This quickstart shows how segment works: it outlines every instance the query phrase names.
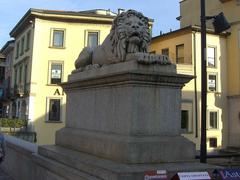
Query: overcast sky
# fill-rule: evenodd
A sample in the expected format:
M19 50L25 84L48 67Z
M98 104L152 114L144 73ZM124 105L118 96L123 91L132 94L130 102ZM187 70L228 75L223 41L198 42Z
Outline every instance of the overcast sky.
M16 24L27 11L30 8L48 9L55 10L62 10L79 11L93 9L109 9L116 13L118 8L129 9L133 9L137 10L141 12L146 16L154 19L153 36L159 35L159 31L167 32L171 29L174 30L179 28L179 22L175 19L180 15L179 4L179 0L0 0L0 6L1 10L0 17L0 49L10 38L9 33Z

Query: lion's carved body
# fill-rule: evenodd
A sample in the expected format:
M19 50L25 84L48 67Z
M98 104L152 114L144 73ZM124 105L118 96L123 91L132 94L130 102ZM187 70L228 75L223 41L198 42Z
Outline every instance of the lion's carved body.
M129 10L122 13L115 18L109 35L106 38L102 44L98 46L93 49L87 47L83 49L75 63L76 70L77 69L83 68L89 65L100 65L116 63L120 62L125 61L128 54L141 53L148 53L148 48L151 38L149 31L149 21L147 17L143 16L143 14L133 10Z

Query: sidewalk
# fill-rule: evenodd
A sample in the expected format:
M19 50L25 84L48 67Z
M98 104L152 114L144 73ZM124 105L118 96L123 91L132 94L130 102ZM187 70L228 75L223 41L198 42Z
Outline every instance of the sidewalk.
M0 168L0 180L15 180L12 178L7 174Z

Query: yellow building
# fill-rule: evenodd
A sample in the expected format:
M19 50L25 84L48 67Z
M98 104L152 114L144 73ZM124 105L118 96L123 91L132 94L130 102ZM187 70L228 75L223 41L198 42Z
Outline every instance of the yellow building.
M66 106L66 97L58 83L67 81L67 77L74 68L74 63L78 56L80 51L86 46L93 47L101 43L109 33L113 19L117 15L108 10L94 10L78 12L64 11L58 11L34 9L30 9L20 20L10 33L11 37L15 38L15 43L13 63L13 77L11 85L13 93L12 101L10 111L10 116L21 118L28 119L29 130L37 132L37 144L54 144L55 132L64 126Z
M206 51L207 59L207 76L208 80L207 107L207 128L208 148L212 148L219 147L224 148L227 146L240 146L240 113L239 109L240 103L240 30L240 0L212 0L206 1L206 16L213 16L223 12L227 19L231 23L230 33L221 34L220 36L213 34L213 30L212 20L207 20L207 26L208 30L207 37L207 47ZM153 38L151 50L158 53L169 54L170 58L177 64L177 68L179 73L195 75L197 78L191 81L187 86L183 88L182 119L182 127L185 129L190 129L188 133L183 134L198 144L196 145L199 149L201 123L200 125L201 114L201 110L200 106L201 102L200 96L201 86L201 79L200 28L200 13L200 1L192 0L180 0L180 16L176 19L180 20L180 29L176 31Z
M196 76L193 80L184 87L182 93L182 117L181 126L183 135L196 143L197 149L200 149L201 105L201 43L200 45L201 36L199 27L189 26L184 28L155 37L152 40L150 48L152 52L159 54L164 54L169 56L172 62L176 64L178 73ZM208 66L207 68L208 86L207 99L208 97L207 108L207 143L208 149L216 149L226 145L226 141L222 135L226 130L224 125L227 118L227 80L226 76L227 71L226 62L227 58L226 41L226 34L219 35L215 35L212 31L208 31L207 36L207 56Z
M206 0L206 16L213 16L219 14L217 13L223 12L225 16L230 23L231 27L228 31L232 34L227 37L227 74L225 75L227 78L227 87L228 103L229 111L228 115L227 124L229 131L228 136L228 146L240 146L240 113L239 109L240 103L240 46L240 0L214 0L208 1ZM181 14L180 19L181 28L191 25L200 25L200 3L195 0L184 0L180 2L180 10ZM212 29L212 21L208 19L207 27Z

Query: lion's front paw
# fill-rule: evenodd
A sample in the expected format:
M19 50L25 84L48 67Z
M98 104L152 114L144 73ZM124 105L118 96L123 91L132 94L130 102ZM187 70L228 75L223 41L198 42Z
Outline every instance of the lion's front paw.
M137 60L138 63L143 64L147 64L145 65L152 64L157 64L164 65L171 64L171 63L168 56L164 55L153 54L147 53L134 53L127 55L127 61L132 60Z
M89 64L91 65L87 65L84 70L87 70L100 68L100 65L98 64Z

